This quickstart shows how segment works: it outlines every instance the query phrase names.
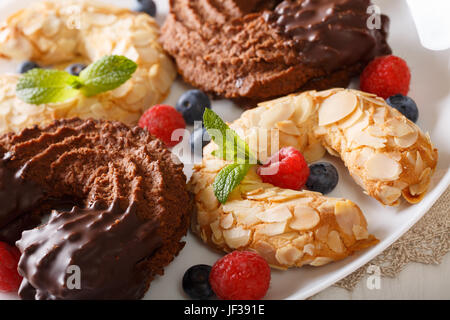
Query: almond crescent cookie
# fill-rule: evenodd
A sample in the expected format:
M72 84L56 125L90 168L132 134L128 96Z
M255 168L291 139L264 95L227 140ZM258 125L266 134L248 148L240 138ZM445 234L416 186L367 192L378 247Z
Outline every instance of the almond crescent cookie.
M367 223L359 207L349 200L326 197L319 193L307 191L297 191L275 187L262 182L253 167L241 183L230 195L227 202L222 205L217 200L212 187L215 177L228 162L213 157L211 153L215 148L216 144L210 144L204 148L204 158L202 164L195 166L190 183L190 190L195 194L196 210L192 223L192 229L204 242L213 247L229 252L236 249L257 251L271 266L282 269L308 264L318 266L347 257L354 252L375 244L379 241L367 232Z
M308 162L319 160L326 151L342 158L350 173L369 195L386 205L397 205L402 195L411 204L421 200L426 192L437 161L437 150L433 147L428 135L381 99L360 91L344 89L332 89L323 92L309 91L262 103L256 108L245 112L230 125L249 145L251 149L262 162L283 147L292 146L300 150ZM239 186L231 193L227 202L221 205L215 197L212 185L216 175L228 163L211 155L216 146L213 142L205 147L202 163L195 166L190 184L197 206L191 228L209 245L227 251L236 249L256 250L273 266L283 268L308 264L317 266L344 258L356 251L375 244L378 240L368 233L366 220L358 206L349 200L326 197L317 192L282 189L262 182L254 170L250 171Z
M0 57L9 59L32 60L42 65L55 67L72 62L82 60L89 63L97 60L106 55L123 55L137 63L139 67L130 80L115 90L89 98L79 96L67 102L35 106L26 104L15 96L15 91L18 75L0 75L0 132L16 131L37 124L47 123L55 119L74 117L119 120L128 124L135 124L143 111L149 107L160 102L165 98L176 75L175 67L158 42L159 28L153 18L146 14L134 12L127 9L99 4L91 1L70 1L52 1L38 2L12 15L0 25Z
M262 103L254 110L247 111L236 123L237 128L244 122L243 128L255 128L272 131L279 136L280 147L292 145L304 153L308 163L321 158L325 150L343 160L351 175L367 194L373 197L385 205L395 206L399 204L402 196L410 203L418 203L426 193L438 159L438 153L431 141L429 135L395 109L390 107L382 98L361 91L338 88L320 92L312 91L293 95Z

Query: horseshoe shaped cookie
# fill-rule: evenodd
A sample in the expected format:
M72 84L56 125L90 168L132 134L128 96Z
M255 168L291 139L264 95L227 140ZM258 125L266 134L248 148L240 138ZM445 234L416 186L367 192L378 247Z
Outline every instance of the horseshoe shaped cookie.
M247 143L262 163L281 147L293 146L302 152L309 163L320 159L326 151L341 158L354 179L366 193L385 205L395 206L399 204L402 197L410 203L417 203L422 199L428 188L432 174L436 166L438 155L427 134L396 110L387 105L383 99L361 91L337 88L319 92L312 91L291 95L259 104L257 108L244 112L241 117L230 125ZM239 186L231 193L227 202L222 205L216 199L212 186L215 176L228 163L215 157L210 153L217 147L213 142L205 147L202 164L196 165L189 185L195 196L197 208L191 228L206 242L212 246L225 251L241 249L258 251L273 267L285 268L307 264L317 266L346 257L356 251L377 243L377 239L368 233L366 220L358 206L349 200L326 197L317 192L282 189L263 182L254 170L250 171Z
M15 13L0 25L0 57L12 59L32 60L44 66L60 67L74 62L93 62L106 55L123 55L137 63L138 68L130 80L115 90L89 98L80 95L73 99L62 103L38 105L29 105L16 97L15 91L18 75L0 75L0 132L16 131L37 124L44 124L56 119L78 117L85 119L92 117L97 119L118 120L128 124L135 124L142 113L149 107L160 102L165 98L176 75L175 67L158 42L159 29L154 19L146 14L134 12L127 9L99 4L91 1L53 1L37 2L26 8Z
M199 0L170 0L170 11L161 30L163 47L175 60L179 72L185 81L205 91L227 98L243 98L252 101L261 101L299 91L314 89L318 90L341 86L347 86L352 76L359 74L367 63L375 57L390 54L391 50L386 41L389 27L389 18L380 14L378 28L367 28L368 24L372 19L368 11L371 6L371 0L322 0L318 1L240 0L207 1Z

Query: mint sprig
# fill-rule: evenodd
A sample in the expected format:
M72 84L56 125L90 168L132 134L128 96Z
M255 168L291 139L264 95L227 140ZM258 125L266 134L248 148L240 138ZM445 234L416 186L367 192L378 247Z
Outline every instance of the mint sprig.
M132 75L137 69L137 64L131 60L123 56L112 55L110 56L106 56L95 62L80 72L79 79L83 86L79 89L83 92L83 94L89 97L100 93L115 89L130 79Z
M16 95L22 100L28 103L33 104L52 103L64 101L74 97L78 94L78 90L73 87L77 77L70 74L64 71L55 70L33 69L23 75L19 80L16 87Z
M214 194L220 203L224 203L228 200L229 195L242 181L252 165L259 163L256 157L250 151L249 147L246 142L239 137L215 112L207 108L204 113L203 118L204 125L212 139L218 146L218 149L213 152L213 155L224 160L233 162L220 170L215 179L213 185Z
M216 197L220 203L225 203L227 200L230 193L239 185L246 175L250 168L250 164L245 164L233 163L225 167L219 172L215 178L213 185L213 189Z
M16 95L22 100L30 104L40 105L39 104L63 102L74 97L80 93L88 97L112 90L118 87L130 79L132 75L137 69L137 64L131 60L123 56L110 55L104 57L90 65L77 76L72 75L65 71L45 69L33 69L21 76L16 86Z
M213 152L213 155L224 160L242 163L246 163L257 164L257 159L251 153L247 143L238 136L235 131L230 128L215 112L207 108L203 115L203 122L212 140L218 145L218 149Z

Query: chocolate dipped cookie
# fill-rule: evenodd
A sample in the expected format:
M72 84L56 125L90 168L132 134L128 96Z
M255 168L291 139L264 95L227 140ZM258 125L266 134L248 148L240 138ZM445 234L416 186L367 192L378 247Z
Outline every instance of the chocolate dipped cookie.
M138 299L144 295L154 277L163 273L163 268L172 261L185 244L181 240L187 231L192 206L181 164L175 161L172 154L159 140L155 139L145 130L138 127L131 128L121 123L97 120L81 120L76 118L68 120L59 120L45 127L26 129L19 133L3 135L0 139L0 147L2 158L0 162L0 197L7 205L0 207L0 240L15 243L21 252L18 271L24 278L18 295L24 299ZM77 288L71 288L68 282L73 267L79 269L80 281ZM51 213L49 221L39 226L41 218Z
M162 29L161 39L164 47L175 59L179 72L187 82L203 90L223 97L257 101L290 93L310 89L320 90L338 86L346 86L352 77L360 73L366 64L376 56L389 54L391 51L386 41L389 19L384 15L373 17L366 11L371 4L370 0L318 0L274 1L249 0L199 1L171 0L169 14ZM371 24L372 18L378 19L378 23Z

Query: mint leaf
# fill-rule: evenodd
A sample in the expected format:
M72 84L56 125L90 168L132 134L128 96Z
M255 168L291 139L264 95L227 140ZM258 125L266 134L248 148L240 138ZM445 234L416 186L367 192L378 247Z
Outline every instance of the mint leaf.
M223 204L227 201L229 195L240 183L248 172L250 168L250 164L241 164L235 163L227 166L222 169L217 175L213 184L214 193L219 202Z
M224 203L227 201L229 195L241 182L249 170L252 164L260 163L252 154L247 143L238 136L215 112L210 109L206 109L203 116L203 123L213 141L218 145L218 149L213 152L214 156L221 158L225 160L235 162L223 168L217 175L213 184L214 193L219 202Z
M256 157L252 155L246 142L239 137L215 112L210 109L206 109L203 115L203 122L212 140L218 145L218 150L213 151L213 155L224 160L236 162L240 163L255 164L257 163Z
M123 56L113 55L104 57L90 65L80 73L79 77L70 74L64 71L43 69L33 69L23 75L19 80L16 87L16 95L22 100L30 104L38 104L62 102L74 97L80 92L89 97L107 91L115 89L130 79L132 75L137 69L137 64L131 60Z
M64 71L43 69L37 69L37 68L29 71L20 78L16 86L16 95L22 100L30 104L56 103L64 101L74 97L80 92L72 87L78 78Z
M81 91L84 95L88 97L107 91L115 89L130 79L132 75L137 69L137 64L131 60L123 56L111 55L104 57L90 65L81 72L79 78L80 83L82 84Z

